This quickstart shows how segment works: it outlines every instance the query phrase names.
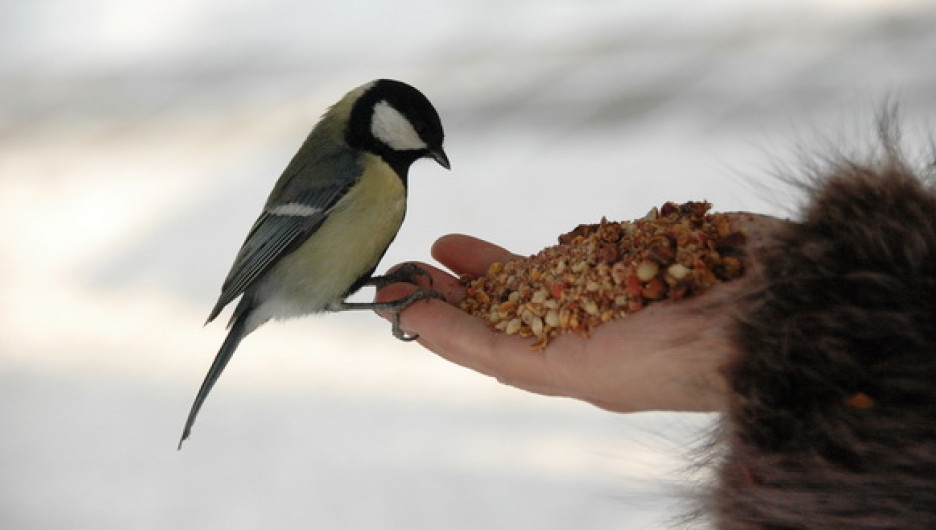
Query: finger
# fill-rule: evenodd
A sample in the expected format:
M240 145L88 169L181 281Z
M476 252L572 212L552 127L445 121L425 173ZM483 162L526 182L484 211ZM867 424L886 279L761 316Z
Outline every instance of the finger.
M418 335L417 342L446 360L494 378L503 383L536 393L547 395L558 395L563 393L555 383L555 376L542 352L530 348L531 340L492 331L484 320L461 310L448 287L443 287L442 292L450 303L434 300L421 301L410 305L401 312L401 327L410 335ZM378 297L379 301L403 298L417 288L411 284L399 283L386 286L381 290ZM461 284L453 285L451 277L442 273L441 279L463 296ZM436 278L437 269L430 272ZM380 313L385 318L389 318L388 314Z
M729 212L725 214L730 221L734 229L740 231L746 236L747 244L756 246L766 238L770 233L791 222L789 220L777 218L771 216L746 212Z
M738 212L726 212L725 215L735 222L740 229L757 233L768 231L782 225L789 223L789 220L775 217L768 215L740 211Z
M518 256L501 247L480 239L465 235L457 234L451 234L440 238L433 244L431 252L434 258L457 274L464 275L480 276L486 273L492 262L505 262L518 257Z

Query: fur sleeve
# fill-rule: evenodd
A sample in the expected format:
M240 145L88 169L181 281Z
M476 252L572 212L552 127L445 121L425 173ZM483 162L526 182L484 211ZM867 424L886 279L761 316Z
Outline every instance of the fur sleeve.
M864 528L887 529L936 528L936 195L889 148L883 161L866 164L836 163L818 183L803 219L780 228L759 252L763 268L756 290L745 301L734 334L739 353L725 369L732 394L721 441L722 457L710 503L718 528Z

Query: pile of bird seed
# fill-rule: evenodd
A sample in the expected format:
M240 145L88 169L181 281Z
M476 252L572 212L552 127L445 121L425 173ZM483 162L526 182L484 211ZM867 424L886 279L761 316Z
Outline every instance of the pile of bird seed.
M701 293L716 284L740 277L743 272L741 254L745 238L733 216L709 212L711 204L707 202L689 202L682 204L667 202L659 208L653 208L644 218L629 222L610 222L603 218L599 224L582 225L559 237L559 243L528 258L492 264L485 275L467 282L467 295L460 305L464 311L486 319L494 329L512 335L536 338L532 348L541 349L557 334L571 332L587 335L599 325L635 313L650 304L666 300L677 300Z

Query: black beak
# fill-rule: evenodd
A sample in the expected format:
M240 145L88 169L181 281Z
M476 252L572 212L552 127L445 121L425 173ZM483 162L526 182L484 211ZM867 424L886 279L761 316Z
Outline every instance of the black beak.
M429 150L429 155L439 164L446 169L450 169L450 163L448 157L441 146L440 147Z

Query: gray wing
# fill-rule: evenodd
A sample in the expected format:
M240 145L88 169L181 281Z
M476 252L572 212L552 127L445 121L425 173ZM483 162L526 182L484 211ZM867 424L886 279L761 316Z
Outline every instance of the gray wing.
M299 246L319 228L337 202L359 178L361 170L353 158L353 153L335 153L328 158L312 157L301 158L308 145L304 145L285 171L272 192L263 211L250 230L222 286L222 292L208 318L208 322L213 321L225 306L242 294L281 258Z

